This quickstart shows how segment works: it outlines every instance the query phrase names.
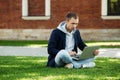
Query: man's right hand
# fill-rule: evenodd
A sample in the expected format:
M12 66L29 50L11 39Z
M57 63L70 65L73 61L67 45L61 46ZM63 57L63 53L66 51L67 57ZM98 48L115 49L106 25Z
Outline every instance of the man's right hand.
M70 53L69 51L70 56L75 56L77 53L75 51L71 51Z

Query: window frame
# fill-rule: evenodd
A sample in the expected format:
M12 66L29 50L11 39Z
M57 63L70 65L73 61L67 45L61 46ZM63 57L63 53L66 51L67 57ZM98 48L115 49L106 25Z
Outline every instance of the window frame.
M45 16L29 16L28 13L29 15L28 11L29 13L28 8L29 4L28 6L28 0L22 0L22 19L27 20L49 20L50 18L50 14L51 16L50 11L50 7L51 9L50 4L50 0L45 0Z
M101 18L104 19L109 19L107 20L113 19L111 20L116 19L120 19L120 16L112 16L107 14L108 12L108 0L100 0L102 1L101 4L102 2L101 9Z

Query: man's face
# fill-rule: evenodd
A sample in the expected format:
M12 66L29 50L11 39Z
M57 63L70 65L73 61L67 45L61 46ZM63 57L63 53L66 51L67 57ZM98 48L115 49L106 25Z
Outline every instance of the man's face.
M71 18L71 19L66 21L67 26L66 27L67 31L70 32L76 28L79 22L79 21L78 17L77 19Z

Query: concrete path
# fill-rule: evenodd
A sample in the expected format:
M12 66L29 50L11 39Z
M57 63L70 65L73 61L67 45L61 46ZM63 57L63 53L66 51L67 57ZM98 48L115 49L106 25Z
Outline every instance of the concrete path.
M22 47L24 46L20 47L13 46L15 47L11 46L0 46L0 56L48 56L47 49L46 47ZM116 58L120 58L120 48L106 48L108 49L105 48L103 49L99 49L100 53L98 56L99 57L109 57Z
M15 47L11 46L0 46L0 56L48 56L46 47L22 47L24 46L20 47L13 46Z

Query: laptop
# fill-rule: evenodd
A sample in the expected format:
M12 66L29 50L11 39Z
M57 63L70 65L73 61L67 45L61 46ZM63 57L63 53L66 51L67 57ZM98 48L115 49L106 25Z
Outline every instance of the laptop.
M81 54L78 54L74 56L72 56L72 59L77 60L82 60L90 58L93 58L94 57L93 52L94 54L94 51L99 49L99 46L88 46L90 47L85 47L85 48Z

